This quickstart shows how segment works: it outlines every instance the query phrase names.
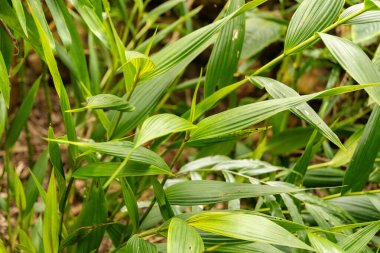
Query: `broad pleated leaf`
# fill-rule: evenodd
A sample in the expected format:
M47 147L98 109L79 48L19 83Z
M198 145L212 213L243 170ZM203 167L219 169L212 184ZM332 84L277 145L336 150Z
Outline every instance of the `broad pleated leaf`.
M351 235L339 242L340 246L344 249L344 252L350 253L354 253L361 252L364 248L376 234L380 229L380 222L378 221L372 224L365 227L359 230L355 233Z
M312 233L308 233L308 237L312 246L320 253L344 253L344 251L336 244L323 237L316 235Z
M300 105L290 109L290 111L297 115L299 117L306 121L311 125L317 129L320 133L340 148L345 149L343 145L340 141L338 137L328 126L321 118L313 109L313 108L306 103ZM259 77L250 76L249 79L251 82L265 88L268 93L274 98L282 98L300 96L296 91L284 84L271 78Z
M362 24L376 22L380 22L380 12L378 11L373 11L369 10L345 22L345 24ZM359 11L363 10L364 6L363 2L355 5L353 5L343 11L339 18L342 19L347 18L347 17L359 12Z
M15 11L20 24L26 36L28 36L28 34L26 22L25 15L22 2L21 0L12 0L12 4Z
M368 196L364 195L360 195L356 196L344 196L337 198L331 199L326 202L332 204L343 209L359 222L374 221L380 220L380 213L377 208L373 205ZM380 194L375 194L376 198L380 198Z
M7 71L7 68L4 61L3 55L0 51L0 90L2 97L3 97L7 108L9 107L10 99L10 84Z
M28 119L30 113L33 107L35 98L36 97L39 86L41 80L40 76L34 83L24 99L14 118L12 122L12 126L7 133L7 136L5 146L6 149L10 149L16 142L18 138Z
M315 32L321 31L328 26L334 22L338 17L343 6L345 2L344 0L304 0L300 5L293 16L289 24L289 25L285 40L285 54L290 53L295 53L290 50L295 47L309 38L314 35Z
M55 180L54 173L51 173L47 194L47 198L45 204L45 209L43 223L43 243L45 252L57 253L59 245L58 236L59 229L58 218L58 208L56 188L56 184Z
M254 103L234 108L208 117L199 122L196 129L191 132L191 136L189 142L196 141L205 140L227 135L248 127L252 125L260 122L278 113L300 105L312 99L321 98L340 94L368 87L378 86L378 84L370 84L369 86L365 85L357 86L347 86L335 88L317 93L302 96L277 99Z
M91 163L82 167L78 168L73 174L74 177L84 179L90 178L105 177L110 177L116 170L120 165L120 163L114 162L106 162L102 163ZM170 171L166 169L162 169L156 166L150 165L145 163L129 161L125 167L118 173L118 177L144 176L165 174L167 175L171 175Z
M65 143L78 146L104 154L115 156L123 158L127 157L130 152L134 147L133 143L128 141L102 142L95 143L91 142L86 143L84 142L72 142L61 140L49 140L50 141L56 141L59 143ZM133 161L151 165L153 165L161 169L166 171L170 171L169 166L165 162L159 155L152 151L148 149L141 147L137 147L133 152L130 158L130 161Z
M204 213L196 215L187 220L190 225L202 230L229 237L239 239L250 241L254 241L266 243L310 250L314 250L312 248L294 236L284 228L263 217L255 215L234 213L218 212L213 213Z
M156 138L167 135L172 133L176 133L186 131L195 128L196 126L192 124L188 121L182 118L172 114L159 114L150 117L144 121L141 128L135 143L136 146L140 146L145 143Z
M373 22L375 23L363 24L357 24L352 26L352 30L351 31L352 35L352 39L354 43L361 43L366 44L372 40L380 35L380 22Z
M156 246L148 242L141 238L140 239L137 235L133 235L128 241L125 247L117 251L117 253L126 253L135 252L154 253L158 253Z
M82 111L86 109L96 109L115 110L125 112L133 111L135 107L130 104L124 99L114 95L110 94L100 94L98 95L92 96L87 98L87 104L85 107L71 110L69 111L74 112Z
M204 252L204 247L202 239L196 230L181 219L177 218L171 219L168 231L168 238L167 253L176 253L180 252L187 253L200 253Z
M293 188L280 186L257 185L238 183L227 183L218 181L203 180L199 181L187 181L175 184L166 189L166 195L172 205L190 206L208 204L212 204L220 202L243 198L249 198L269 195L292 192L296 192L301 190Z
M68 49L70 48L72 44L72 40L68 25L66 22L64 15L60 6L57 2L62 0L46 0L46 3L51 13L55 23L57 30L58 33L65 47Z
M339 63L357 82L361 84L372 83L380 82L380 73L363 50L349 40L326 34L320 33L320 36L327 47L334 57ZM367 93L380 105L380 87L375 87L366 89Z
M245 14L240 14L225 25L220 31L216 42L213 49L208 63L204 87L205 97L207 97L214 93L216 87L222 88L233 81L233 75L237 69L237 65L240 58L244 39L245 29ZM245 0L231 0L227 2L228 7L225 15L231 14L245 3Z

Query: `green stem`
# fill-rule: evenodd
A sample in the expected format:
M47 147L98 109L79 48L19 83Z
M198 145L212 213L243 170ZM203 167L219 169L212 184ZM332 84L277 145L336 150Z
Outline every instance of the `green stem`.
M353 192L343 195L346 196L356 196L370 194L380 193L380 189L376 189L376 190L367 191L357 192ZM322 198L323 200L327 200L340 197L342 196L341 193L337 193L337 194L330 195Z

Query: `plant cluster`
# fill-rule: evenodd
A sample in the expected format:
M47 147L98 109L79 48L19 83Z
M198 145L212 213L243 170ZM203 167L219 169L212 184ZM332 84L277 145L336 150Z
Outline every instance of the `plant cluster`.
M59 252L197 253L204 252L349 252L378 252L380 223L379 156L380 142L380 51L377 47L380 30L380 2L376 0L300 0L296 1L238 0L224 1L222 10L213 22L203 26L196 18L203 8L192 1L106 0L0 0L0 107L1 167L0 224L6 222L6 230L0 234L0 252L54 253ZM52 104L59 103L64 132L52 126L46 127L46 148L35 160L28 122L40 90L44 90L45 109L49 124L53 123ZM11 155L23 131L29 153L29 168L25 179L17 170ZM43 63L41 72L29 87L27 61L32 54ZM11 106L17 98L11 91L20 90L21 102L14 114ZM197 57L210 50L206 64L200 63ZM318 83L310 86L311 75L316 69ZM79 206L80 212L75 216L73 209ZM189 74L195 65L197 74Z

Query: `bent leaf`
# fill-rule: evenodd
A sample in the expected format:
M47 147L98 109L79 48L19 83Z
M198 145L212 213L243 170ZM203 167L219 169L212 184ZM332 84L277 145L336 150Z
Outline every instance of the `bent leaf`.
M254 241L272 244L304 249L313 251L313 249L293 235L287 230L273 222L261 216L239 213L214 212L216 213L204 213L192 216L187 221L190 225L202 230L229 237L239 239L250 241Z

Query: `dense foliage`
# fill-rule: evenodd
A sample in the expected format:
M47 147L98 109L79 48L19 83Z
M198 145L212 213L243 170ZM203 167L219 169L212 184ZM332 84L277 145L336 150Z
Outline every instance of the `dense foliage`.
M380 223L380 175L379 166L380 130L380 51L377 47L380 33L380 3L376 0L294 0L240 0L214 1L203 1L95 0L0 0L0 132L1 162L0 229L0 252L140 252L144 253L255 252L378 252ZM35 110L42 111L49 125L44 126L44 150L38 153L30 140L35 126L28 124ZM20 172L14 149L22 138L28 152L28 164ZM39 63L43 66L38 70L33 65ZM59 105L60 113L52 108Z

